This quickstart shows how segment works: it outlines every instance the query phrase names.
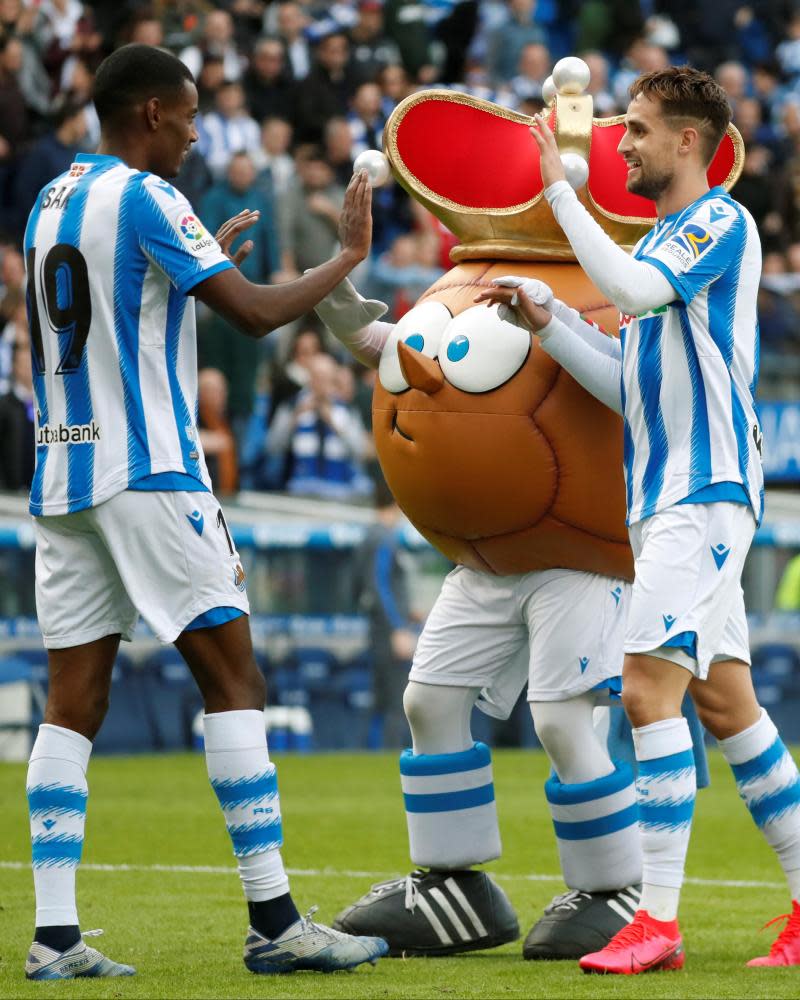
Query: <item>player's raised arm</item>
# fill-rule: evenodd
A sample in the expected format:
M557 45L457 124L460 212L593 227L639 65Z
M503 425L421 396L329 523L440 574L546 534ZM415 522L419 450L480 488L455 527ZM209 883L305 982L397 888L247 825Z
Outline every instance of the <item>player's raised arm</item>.
M555 139L543 116L537 115L531 132L540 150L542 175L545 186L544 193L560 226L564 231L581 266L597 287L624 313L635 315L669 304L678 297L669 280L653 265L635 260L612 240L589 214L565 178Z
M229 268L214 274L194 286L191 293L246 334L255 337L261 337L310 311L366 257L370 249L372 231L371 210L371 191L365 171L360 171L352 179L348 187L339 226L340 250L336 256L293 281L273 286L257 285L247 280L237 269ZM232 238L247 227L243 226L228 234Z

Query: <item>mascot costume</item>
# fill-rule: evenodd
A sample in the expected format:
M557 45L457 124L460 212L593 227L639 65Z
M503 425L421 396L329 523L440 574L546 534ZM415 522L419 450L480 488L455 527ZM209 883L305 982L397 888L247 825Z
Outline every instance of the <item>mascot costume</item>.
M504 892L482 871L473 868L501 854L489 747L472 740L469 721L473 705L498 718L507 718L525 684L536 731L553 767L545 788L567 892L553 900L526 938L522 954L529 959L575 958L601 947L632 918L638 903L641 866L633 771L593 728L593 709L620 691L623 628L632 564L625 524L622 419L583 390L523 329L504 319L502 308L474 304L478 291L509 272L539 281L540 300L583 336L617 333L619 316L579 268L544 198L537 151L528 117L455 91L432 90L414 94L399 105L388 121L383 144L395 178L462 240L451 254L454 265L396 325L380 322L385 305L362 298L346 280L318 306L319 316L356 357L379 372L373 400L374 437L383 473L399 505L418 530L458 567L447 577L419 640L403 702L415 745L399 758L412 862L419 868L404 878L379 884L338 916L336 926L351 933L383 936L392 954L440 955L499 945L519 936L518 920ZM620 245L631 246L656 222L654 203L625 191L625 164L615 151L625 129L622 117L593 121L587 64L569 57L554 68L550 118L570 181L595 219ZM741 170L741 139L732 127L709 169L709 183L731 187Z

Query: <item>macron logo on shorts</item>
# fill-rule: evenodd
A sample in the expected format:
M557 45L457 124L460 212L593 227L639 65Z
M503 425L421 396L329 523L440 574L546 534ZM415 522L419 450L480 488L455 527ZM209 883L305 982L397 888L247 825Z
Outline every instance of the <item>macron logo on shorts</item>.
M668 614L664 614L663 619L666 631L669 631L672 626L676 620L676 617Z
M202 536L204 524L204 518L202 513L198 510L194 510L192 513L185 515L194 529L199 536Z
M715 561L718 570L721 570L725 562L730 551L730 547L726 547L723 542L711 547L711 551Z

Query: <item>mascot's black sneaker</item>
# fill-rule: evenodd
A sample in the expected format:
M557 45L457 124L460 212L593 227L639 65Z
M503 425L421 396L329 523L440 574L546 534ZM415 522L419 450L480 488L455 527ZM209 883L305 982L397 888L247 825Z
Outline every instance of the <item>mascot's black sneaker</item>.
M406 877L373 885L369 892L339 914L332 924L336 929L351 934L381 937L389 943L389 956L440 956L493 947L516 940L520 933L517 917L505 893L483 871L458 870L454 871L415 871Z
M588 892L573 890L555 897L545 910L544 914L528 933L523 946L523 958L530 960L549 960L576 959L604 947L612 937L632 920L639 905L641 886L637 885L610 892Z

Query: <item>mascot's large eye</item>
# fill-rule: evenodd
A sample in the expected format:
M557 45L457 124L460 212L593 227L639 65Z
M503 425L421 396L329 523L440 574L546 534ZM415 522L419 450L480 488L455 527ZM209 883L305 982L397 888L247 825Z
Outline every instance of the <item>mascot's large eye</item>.
M501 320L496 307L476 306L466 310L453 319L439 348L439 362L447 380L459 389L468 392L484 392L496 388L508 380L520 369L528 355L531 344L530 334L514 324Z
M435 358L438 353L443 331L452 318L450 311L441 302L433 301L416 306L403 316L394 328L382 351L378 372L380 381L384 388L393 393L401 393L410 387L401 372L397 346L400 341L430 358Z

